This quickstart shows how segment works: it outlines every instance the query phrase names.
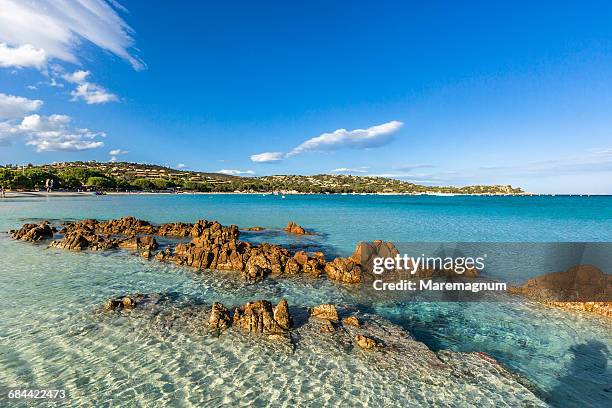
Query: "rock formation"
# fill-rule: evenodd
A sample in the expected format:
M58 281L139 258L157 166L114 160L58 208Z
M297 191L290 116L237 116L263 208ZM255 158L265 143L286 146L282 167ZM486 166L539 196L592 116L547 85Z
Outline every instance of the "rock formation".
M231 319L229 311L222 303L216 302L213 303L211 312L208 323L210 328L218 331L222 331L228 328L231 323Z
M138 251L143 257L204 270L209 269L235 271L247 282L259 282L269 275L306 275L319 278L324 272L330 280L351 284L368 282L372 275L372 262L375 257L393 257L399 253L392 243L382 241L360 242L351 256L346 258L339 257L327 263L323 253L293 252L279 245L264 243L256 245L239 240L240 231L236 225L224 226L216 221L200 220L193 224L181 223L169 223L156 226L148 222L131 217L124 217L116 220L100 221L89 219L66 224L59 232L64 238L51 242L50 247L74 250L104 250L120 248ZM11 231L11 236L16 239L37 240L53 237L53 231L47 223L39 224L27 224L17 231ZM191 237L191 241L179 243L154 253L159 246L154 236L181 238ZM420 268L412 278L455 275L454 271L443 271L427 270ZM290 222L286 228L289 232L302 234L304 229ZM462 276L476 276L470 271Z
M264 300L257 300L259 301L250 302L235 309L233 319L233 326L241 329L249 333L257 333L275 336L288 336L291 325L291 320L288 311L286 302L280 301L276 308L273 308L271 302ZM277 322L276 318L280 319Z
M311 233L307 232L303 227L291 221L290 221L284 229L284 231L285 231L291 234L300 235L311 235Z
M353 326L356 327L360 327L360 322L358 318L356 316L352 315L347 317L342 320L343 325Z
M335 305L331 304L322 304L309 309L309 317L316 318L331 321L329 322L338 323L339 321L339 315Z
M509 288L509 292L521 295L539 302L549 305L567 309L590 312L612 317L612 275L604 273L596 267L589 265L578 265L563 272L554 272L530 279L522 286Z
M52 238L55 230L51 227L47 221L45 221L39 224L35 224L31 223L25 224L18 230L12 230L8 232L13 239L34 242L36 242L47 239Z
M370 350L376 348L381 348L385 346L371 337L365 336L366 335L357 334L355 337L355 343L361 348L365 350Z

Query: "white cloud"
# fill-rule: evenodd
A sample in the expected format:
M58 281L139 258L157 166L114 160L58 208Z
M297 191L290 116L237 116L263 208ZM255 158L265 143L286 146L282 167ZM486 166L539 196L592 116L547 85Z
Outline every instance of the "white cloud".
M109 92L101 86L87 81L87 77L91 74L89 71L79 70L69 74L64 74L62 77L68 82L77 84L77 88L71 92L73 102L80 99L84 101L88 104L98 104L118 101L117 95Z
M253 175L256 173L252 170L248 170L244 171L232 169L223 169L216 172L219 173L229 175Z
M250 156L251 161L261 163L276 163L282 161L284 158L284 154L281 152L266 152L262 153L253 155Z
M287 153L279 152L266 152L249 156L251 161L261 163L277 163L287 158L307 152L320 151L333 151L344 148L362 149L379 147L390 143L393 139L395 134L404 124L399 121L392 121L364 129L357 129L353 130L339 129L330 133L324 133L319 136L309 139Z
M295 148L286 155L288 157L312 151L331 151L343 148L353 148L358 149L379 147L387 144L393 140L394 135L404 124L398 121L392 121L383 124L370 127L366 129L357 129L353 130L339 129L330 133L324 133L306 141Z
M127 150L115 149L113 150L112 150L108 153L112 156L116 156L129 153Z
M0 67L15 67L17 68L32 67L40 69L46 65L47 60L47 56L44 50L36 48L30 44L24 44L17 47L12 47L1 41L0 46Z
M183 169L187 167L187 165L183 163L178 163L176 166L177 169Z
M27 114L38 110L42 106L43 102L40 100L32 100L27 98L0 93L0 120L15 119L20 118Z
M56 114L48 116L43 116L36 114L32 114L23 118L19 124L14 121L0 122L0 142L7 142L14 137L25 137L27 140L26 144L35 147L37 152L62 150L63 151L76 151L87 150L102 147L104 143L95 139L106 136L101 132L93 132L88 129L76 128L71 126L72 118L66 115L60 115Z
M107 91L102 87L98 85L90 83L85 83L77 86L77 88L71 92L72 100L84 100L88 104L100 104L110 102L114 102L118 101L118 97L114 94Z
M333 170L332 171L332 172L337 173L367 173L369 168L370 167L365 167L349 168L343 167L341 168L337 168Z
M77 84L85 82L86 78L90 75L90 71L81 70L77 70L71 74L64 74L62 77L67 81L71 83L75 83Z
M114 9L125 11L122 7L117 7L115 0L110 3L103 0L36 0L32 1L14 0L0 0L0 41L12 48L4 47L4 54L0 53L1 66L30 66L42 68L48 60L53 58L72 63L78 63L77 50L85 40L127 61L137 70L146 68L144 63L131 53L134 42L133 31Z

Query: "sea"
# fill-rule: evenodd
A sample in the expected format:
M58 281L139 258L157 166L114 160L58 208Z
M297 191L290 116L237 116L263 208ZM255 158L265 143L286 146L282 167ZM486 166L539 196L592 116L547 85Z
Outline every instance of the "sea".
M380 240L409 243L513 243L524 245L577 243L604 244L612 242L612 196L445 196L339 195L135 194L125 195L2 199L0 208L0 392L13 388L66 389L68 401L11 401L12 405L74 406L441 406L429 398L421 380L399 381L396 376L376 371L348 355L322 356L299 354L281 357L264 346L260 351L232 336L198 338L185 333L150 329L143 323L124 318L102 319L96 312L107 298L135 292L164 292L199 303L218 301L234 306L256 299L287 299L291 307L310 307L324 302L380 315L403 327L431 349L486 353L529 382L539 397L552 407L612 407L612 320L601 317L542 306L532 302L506 299L467 302L391 301L361 302L359 290L351 286L307 278L270 279L248 286L231 274L187 268L150 261L124 251L75 253L12 240L6 232L27 222L49 220L54 224L86 218L109 219L130 215L156 223L205 219L243 227L264 226L264 232L241 232L241 239L254 242L270 241L290 248L324 252L330 258L350 255L359 241ZM281 230L291 220L314 233L307 236L292 236ZM474 401L448 393L442 406L475 406Z

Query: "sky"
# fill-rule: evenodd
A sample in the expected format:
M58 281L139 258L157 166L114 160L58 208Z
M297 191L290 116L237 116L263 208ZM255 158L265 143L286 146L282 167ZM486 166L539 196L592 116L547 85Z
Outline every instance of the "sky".
M612 194L612 4L608 2L415 2L409 1L207 2L203 1L157 2L114 0L0 0L0 165L82 160L147 162L185 169L251 176L275 174L346 174L384 176L430 185L513 184L531 192Z

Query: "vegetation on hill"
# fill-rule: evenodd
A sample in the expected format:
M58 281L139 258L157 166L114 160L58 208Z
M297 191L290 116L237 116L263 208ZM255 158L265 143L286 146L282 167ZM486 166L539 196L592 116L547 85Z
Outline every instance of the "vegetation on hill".
M379 177L343 175L317 175L311 176L289 175L281 175L257 177L240 177L221 174L178 170L155 165L128 163L69 162L37 166L30 165L21 167L9 165L0 168L0 186L11 189L23 189L28 190L44 188L46 180L53 180L55 189L74 190L80 189L118 191L134 190L141 191L160 191L165 190L215 192L270 192L275 191L303 193L403 193L408 194L431 193L466 194L520 194L523 190L507 185L453 187L424 186L404 181Z

